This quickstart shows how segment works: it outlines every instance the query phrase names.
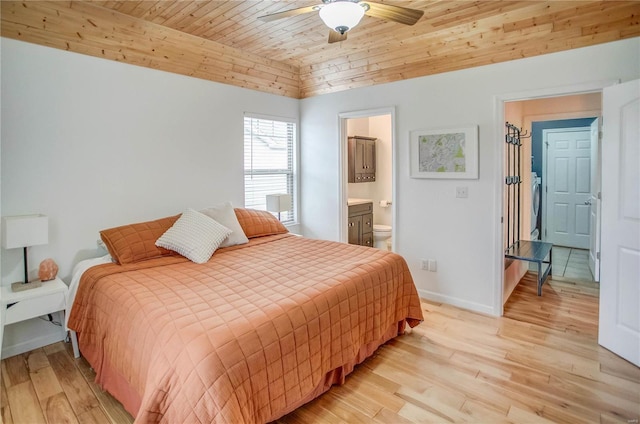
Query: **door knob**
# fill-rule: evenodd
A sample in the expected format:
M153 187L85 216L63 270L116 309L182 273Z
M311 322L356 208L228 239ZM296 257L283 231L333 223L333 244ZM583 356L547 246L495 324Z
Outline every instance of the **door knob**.
M591 200L588 200L583 203L586 205L590 205L592 204Z

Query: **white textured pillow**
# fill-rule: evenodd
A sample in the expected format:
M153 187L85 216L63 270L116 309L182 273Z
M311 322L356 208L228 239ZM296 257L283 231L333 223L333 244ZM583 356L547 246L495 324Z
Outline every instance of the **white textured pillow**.
M155 245L161 247L174 251L186 257L192 261L199 264L207 262L215 251L232 231L211 218L203 214L192 209L187 209L177 221L156 241Z
M231 202L226 202L220 205L202 210L200 212L215 220L215 221L232 230L232 232L229 236L219 247L225 247L242 244L246 244L249 241L244 232L238 220Z

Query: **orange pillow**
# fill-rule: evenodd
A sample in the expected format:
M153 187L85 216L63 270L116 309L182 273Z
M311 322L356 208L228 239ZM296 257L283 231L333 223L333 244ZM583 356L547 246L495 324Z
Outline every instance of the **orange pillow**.
M273 215L270 212L250 209L236 208L234 210L241 226L247 238L251 238L286 233L288 232L287 228Z
M155 246L156 240L162 236L175 222L180 215L150 221L126 225L101 231L100 235L114 261L120 264L128 264L162 256L175 255L176 253L164 248Z

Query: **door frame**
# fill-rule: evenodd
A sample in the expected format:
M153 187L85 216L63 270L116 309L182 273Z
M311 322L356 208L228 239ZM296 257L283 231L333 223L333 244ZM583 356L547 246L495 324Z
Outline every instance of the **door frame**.
M590 217L590 231L593 235L590 241L589 252L589 259L588 263L593 277L596 282L600 282L600 248L601 244L600 240L601 236L601 189L602 167L602 140L601 136L602 132L602 123L603 119L602 116L593 121L591 125L591 140L596 142L595 146L592 146L592 151L595 151L595 156L598 162L592 165L592 189ZM593 262L593 269L590 267ZM595 216L592 222L591 218Z
M547 232L547 228L549 221L547 210L548 193L547 189L549 180L548 175L548 160L549 148L548 144L543 144L542 167L542 172L545 188L542 192L542 204L545 205L542 214L542 228L543 234L541 234L540 240L546 241ZM542 142L545 143L545 135L549 133L560 132L566 132L569 130L590 132L591 128L589 127L567 127L565 128L551 128L542 130ZM590 157L591 161L593 161L594 157ZM590 235L591 238L594 235Z
M600 110L585 110L587 111L568 112L564 112L549 114L536 114L523 116L523 128L531 128L534 121L535 122L553 121L560 120L581 119L590 118L601 114ZM527 187L525 187L525 197L527 194ZM542 220L542 211L540 211L539 214ZM599 124L601 128L601 119L599 119ZM540 240L542 240L542 230L540 236ZM546 96L549 97L558 97L556 96ZM542 177L542 174L538 176Z
M339 178L338 183L339 215L339 223L338 228L340 241L347 243L348 239L348 228L347 224L348 212L348 165L347 120L385 115L391 115L391 145L392 156L391 160L392 172L392 180L391 184L392 194L391 204L392 220L392 251L397 252L397 239L396 235L397 221L396 206L397 208L397 179L396 175L397 167L396 119L395 106L338 113L340 142L339 145Z
M505 117L505 103L509 102L530 100L553 97L601 92L604 88L620 83L619 79L613 80L604 80L572 85L550 88L543 88L517 92L494 95L494 127L495 135L500 141L495 143L494 154L496 163L504 164L504 144L503 140ZM494 220L495 235L493 240L495 256L493 266L494 270L493 305L493 316L503 316L504 259L504 235L503 214L504 202L503 198L504 182L504 165L495 166L494 183Z

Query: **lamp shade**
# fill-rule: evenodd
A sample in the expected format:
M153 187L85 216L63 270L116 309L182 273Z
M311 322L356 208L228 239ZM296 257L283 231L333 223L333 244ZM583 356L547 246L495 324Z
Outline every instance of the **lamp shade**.
M364 8L357 3L347 0L339 0L327 4L322 7L319 12L319 16L328 27L342 34L348 31L357 25L363 17L365 12Z
M37 245L48 244L48 216L38 214L36 215L11 216L2 218L2 245L4 249L22 248Z
M279 213L291 210L291 195L284 193L282 194L271 194L266 196L267 207L267 211L271 212L275 212Z

